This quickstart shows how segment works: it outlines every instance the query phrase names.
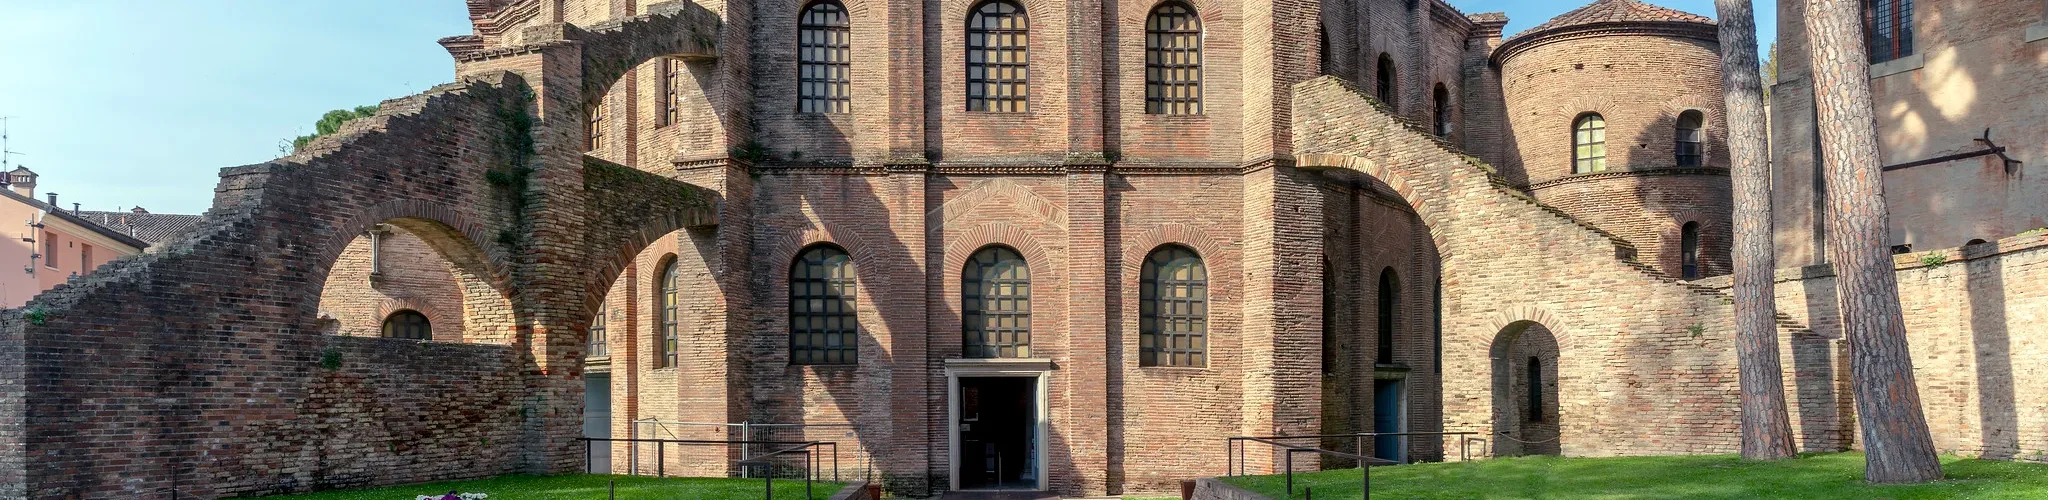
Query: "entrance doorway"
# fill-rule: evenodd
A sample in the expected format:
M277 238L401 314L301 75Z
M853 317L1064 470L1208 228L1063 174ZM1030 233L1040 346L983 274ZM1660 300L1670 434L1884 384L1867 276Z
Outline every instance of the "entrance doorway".
M586 373L586 386L584 394L583 435L588 438L611 438L611 387L609 373ZM600 441L589 443L591 450L586 469L588 473L605 474L611 473L611 447L609 442Z
M964 377L958 379L958 440L957 474L960 489L1029 490L1038 488L1038 410L1035 405L1039 380L1034 377Z
M1406 411L1405 379L1381 379L1374 382L1374 432L1387 433L1406 432ZM1374 445L1374 457L1406 464L1407 436L1377 436Z

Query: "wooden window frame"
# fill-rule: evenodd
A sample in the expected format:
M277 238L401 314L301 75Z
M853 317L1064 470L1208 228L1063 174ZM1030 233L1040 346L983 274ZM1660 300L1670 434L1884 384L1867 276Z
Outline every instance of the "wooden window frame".
M1587 113L1575 118L1572 125L1572 157L1573 161L1572 172L1578 174L1603 172L1607 170L1606 159L1605 120L1602 115L1595 113Z
M849 253L834 245L817 243L800 251L790 266L788 301L790 365L858 365L859 324L856 268Z
M850 11L837 0L819 0L807 4L799 14L797 49L798 113L837 114L851 112L851 43Z
M1029 113L1029 60L1030 30L1028 13L1022 4L1009 0L990 0L975 5L970 11L966 29L965 52L966 110L972 112L1009 113ZM1014 25L1003 21L1015 18Z
M961 295L962 307L963 355L968 358L1031 358L1032 322L1031 281L1028 262L1014 249L996 244L976 251L963 266Z
M1206 368L1209 356L1207 332L1209 287L1206 265L1201 255L1189 247L1171 244L1161 246L1148 254L1141 268L1140 291L1140 366ZM1162 278L1163 274L1175 274L1184 269L1188 272L1178 278Z
M1147 15L1145 39L1145 101L1147 114L1178 115L1202 115L1203 69L1203 27L1199 14L1191 4L1176 0L1160 3Z

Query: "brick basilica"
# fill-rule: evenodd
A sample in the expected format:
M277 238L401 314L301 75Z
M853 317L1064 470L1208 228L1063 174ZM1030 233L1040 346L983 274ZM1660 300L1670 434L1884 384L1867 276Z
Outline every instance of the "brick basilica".
M1727 292L1730 200L1716 27L1709 18L1628 0L1599 0L1508 38L1503 14L1463 14L1442 0L804 1L467 0L475 32L444 39L459 82L384 103L380 112L274 162L225 169L206 220L159 251L116 263L6 314L0 349L0 498L151 496L170 487L199 496L239 496L535 472L738 474L734 449L597 445L591 457L577 438L746 439L737 423L792 428L778 438L839 441L846 459L902 495L965 489L1024 489L1078 496L1160 492L1224 470L1223 439L1234 436L1473 431L1475 456L1725 453L1736 451L1736 371ZM1809 327L1804 309L1780 320L1794 420L1804 450L1842 450L1854 443L1839 333ZM1418 435L1365 442L1366 452L1395 462L1457 460L1470 442ZM1250 448L1247 466L1270 472L1284 456ZM1937 432L1982 432L1967 421Z

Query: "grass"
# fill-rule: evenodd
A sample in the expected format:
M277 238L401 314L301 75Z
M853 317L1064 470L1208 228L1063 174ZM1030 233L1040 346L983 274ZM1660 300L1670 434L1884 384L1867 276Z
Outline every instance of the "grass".
M508 476L486 479L267 497L263 500L413 500L419 495L440 495L452 490L468 493L487 493L492 500L607 500L609 481L617 481L617 498L623 500L669 500L681 498L711 500L763 500L763 481L759 479L711 478L662 478L616 475L558 475L554 476ZM804 498L803 480L775 480L775 500L795 500ZM826 500L846 483L813 482L812 500Z
M1522 457L1458 463L1432 463L1372 468L1373 498L1428 499L1736 499L1779 498L1885 500L1950 499L2048 499L2048 464L1943 457L1945 480L1915 485L1871 485L1863 482L1864 456L1860 453L1808 454L1797 460L1778 462L1746 462L1732 455L1606 458ZM1295 474L1295 499L1305 498L1304 487L1312 488L1317 499L1360 499L1358 469ZM1252 476L1223 480L1278 500L1289 499L1282 476Z

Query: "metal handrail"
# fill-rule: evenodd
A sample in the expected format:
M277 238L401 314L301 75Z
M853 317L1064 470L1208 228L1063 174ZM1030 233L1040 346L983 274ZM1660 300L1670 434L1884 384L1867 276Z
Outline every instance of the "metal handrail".
M840 473L837 443L830 441L725 440L693 440L626 438L600 438L578 437L585 444L585 470L591 470L594 462L593 442L655 443L657 477L665 477L665 447L669 444L690 446L715 445L778 445L793 446L764 456L751 459L744 459L737 463L741 468L760 465L773 465L765 460L793 449L803 449L830 447L834 482L840 481ZM807 451L806 472L807 485L813 476L820 475L824 460ZM769 480L773 480L773 469L769 468L766 475Z
M1226 476L1246 475L1248 467L1243 456L1244 446L1238 443L1248 441L1277 447L1284 450L1286 484L1290 498L1293 493L1293 455L1297 453L1316 453L1359 461L1362 477L1361 481L1363 498L1369 498L1369 470L1371 465L1394 465L1400 462L1365 455L1363 451L1364 437L1419 436L1472 436L1480 433L1465 431L1461 432L1421 432L1365 433L1278 436L1239 436L1226 439ZM1280 442L1284 439L1327 439L1332 438L1353 438L1358 453L1348 453ZM1472 438L1461 438L1461 460L1470 460L1469 448Z
M773 462L769 460L779 455L788 454L803 454L807 469L805 476L805 499L813 498L812 477L818 464L812 463L818 458L810 449L823 443L813 441L775 451L759 457L738 462L741 467L758 466L764 468L764 499L773 500ZM836 446L835 448L835 483L836 481Z

